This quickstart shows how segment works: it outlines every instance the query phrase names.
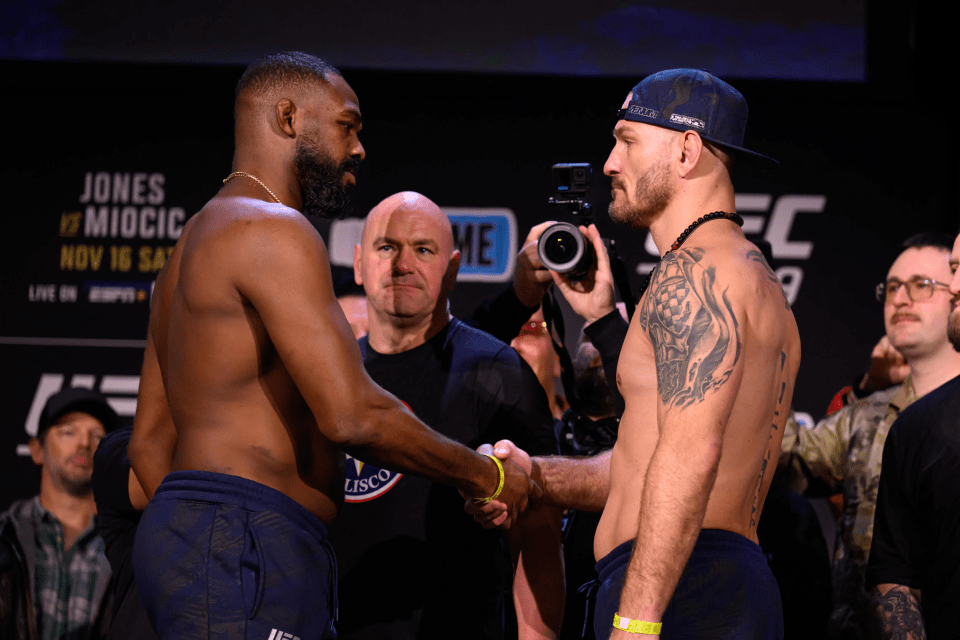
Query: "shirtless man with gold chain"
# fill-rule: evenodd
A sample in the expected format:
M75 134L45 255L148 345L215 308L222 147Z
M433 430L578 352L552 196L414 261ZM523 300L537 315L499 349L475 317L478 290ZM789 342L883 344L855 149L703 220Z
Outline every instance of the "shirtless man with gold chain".
M326 539L326 525L337 515L344 492L344 451L371 463L455 486L468 496L503 496L519 510L533 485L519 467L486 458L426 427L394 397L376 386L365 373L356 341L335 298L325 245L303 213L339 214L365 153L358 136L362 124L357 97L338 71L311 55L290 53L271 56L247 69L239 84L235 102L236 146L232 173L219 193L189 221L156 285L133 434L128 449L133 470L151 501L140 520L134 550L134 571L150 618L160 638L316 638L333 636L336 611L336 559Z

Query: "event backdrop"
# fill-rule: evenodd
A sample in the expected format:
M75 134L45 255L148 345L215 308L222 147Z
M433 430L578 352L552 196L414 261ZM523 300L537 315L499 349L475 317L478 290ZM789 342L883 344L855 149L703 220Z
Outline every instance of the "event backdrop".
M357 0L342 3L290 0L279 6L255 0L170 0L132 4L126 0L4 0L4 26L0 27L0 59L160 63L240 64L277 49L323 50L323 54L344 67L382 70L541 73L587 76L635 73L639 64L648 69L696 65L723 76L804 80L864 81L867 74L867 0L807 0L800 2L685 0L490 0L478 4L435 0L396 2ZM915 10L908 4L884 9L906 24Z
M64 385L84 385L103 391L127 422L133 418L152 284L188 218L213 196L232 166L232 91L242 67L0 62L9 94L1 111L8 126L0 183L5 198L0 327L4 420L0 433L0 508L12 498L36 492L36 473L24 451L45 398ZM941 129L933 145L923 109L903 96L856 84L731 79L752 105L746 146L780 159L781 170L770 172L740 166L735 177L738 210L744 215L746 234L769 241L777 270L797 317L803 341L803 360L795 396L796 410L820 418L832 394L864 369L871 348L882 333L881 307L872 296L902 238L920 230L958 231L956 130ZM658 256L646 233L617 227L606 216L610 185L601 168L612 145L613 115L638 77L596 78L343 70L359 97L364 119L362 139L367 152L353 219L317 222L335 263L349 263L360 217L382 198L401 190L416 190L432 198L452 215L465 264L451 303L454 314L464 315L511 280L515 252L532 225L546 219L570 219L547 204L551 189L550 166L558 162L591 162L595 170L590 198L601 234L616 239L636 289Z

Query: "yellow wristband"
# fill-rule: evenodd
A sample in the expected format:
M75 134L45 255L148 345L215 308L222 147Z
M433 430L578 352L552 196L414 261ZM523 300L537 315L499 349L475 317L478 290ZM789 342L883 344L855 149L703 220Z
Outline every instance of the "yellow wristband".
M660 635L662 623L654 623L645 621L635 620L621 617L615 612L613 624L614 628L625 631L629 633L633 633L655 635Z
M499 459L492 455L488 454L484 454L496 463L499 473L499 483L495 492L489 497L481 499L477 498L473 498L473 502L479 504L485 504L497 498L500 494L504 486L505 478L505 474L503 466Z

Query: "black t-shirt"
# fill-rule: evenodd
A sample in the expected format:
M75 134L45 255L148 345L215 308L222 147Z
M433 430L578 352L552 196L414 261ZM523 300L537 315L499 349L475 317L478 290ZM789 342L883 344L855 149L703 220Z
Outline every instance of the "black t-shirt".
M346 473L346 502L330 529L330 538L338 554L340 575L338 632L341 638L497 638L516 635L516 622L503 620L511 598L512 567L503 533L482 528L463 510L463 499L456 490L412 476L394 473L348 458ZM508 437L532 454L557 453L557 441L546 396L534 373L511 347L454 319L427 343L403 353L388 355L373 352L365 338L360 341L366 368L373 380L404 402L424 422L441 433L472 448Z
M157 637L149 622L134 579L132 553L136 530L141 514L131 504L128 487L130 465L126 451L133 428L129 427L109 433L100 441L94 457L93 490L97 508L99 532L105 543L105 552L113 574L114 604L111 621L106 640L135 638L149 640Z
M917 401L901 413L889 432L884 448L872 545L866 573L867 588L888 582L922 590L921 608L928 638L956 637L958 625L957 604L960 600L960 377L956 377Z

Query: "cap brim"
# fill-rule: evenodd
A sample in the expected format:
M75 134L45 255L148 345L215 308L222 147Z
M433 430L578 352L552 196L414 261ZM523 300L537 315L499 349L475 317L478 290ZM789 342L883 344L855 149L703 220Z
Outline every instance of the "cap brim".
M621 108L617 113L617 120L626 120L682 132L688 130L694 131L704 139L730 153L743 163L753 166L770 169L779 169L780 163L776 160L758 153L739 147L719 142L693 128L672 125L628 113L626 109Z
M707 140L735 156L739 161L749 165L769 169L780 169L780 164L777 160L743 148L724 145L704 137Z

